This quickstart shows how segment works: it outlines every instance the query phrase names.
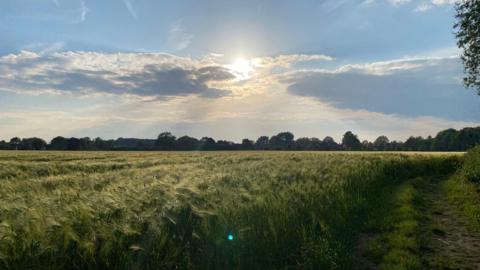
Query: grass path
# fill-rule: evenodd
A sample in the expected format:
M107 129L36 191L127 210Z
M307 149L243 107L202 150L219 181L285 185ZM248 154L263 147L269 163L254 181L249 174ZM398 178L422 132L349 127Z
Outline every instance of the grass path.
M354 269L403 269L407 270L416 269L440 269L444 270L451 269L480 269L480 233L472 230L467 219L456 206L447 199L448 190L445 180L417 178L409 181L393 191L391 205L386 206L385 216L377 221L378 227L371 232L360 235L355 252L356 261Z
M469 229L468 220L462 215L458 209L447 200L447 191L443 180L442 182L434 182L426 184L422 189L423 198L420 207L422 213L421 228L421 232L423 263L427 269L480 269L480 234Z

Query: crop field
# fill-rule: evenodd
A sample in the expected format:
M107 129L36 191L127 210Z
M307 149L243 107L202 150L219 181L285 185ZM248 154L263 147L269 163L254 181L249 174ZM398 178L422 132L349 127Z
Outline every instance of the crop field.
M441 265L438 261L417 256L428 232L422 231L424 221L419 217L427 207L415 198L433 187L448 186L448 182L438 179L450 179L459 169L463 161L463 154L339 153L309 152L22 152L0 152L0 269L299 269L367 269L372 264L384 269L419 269L427 263Z

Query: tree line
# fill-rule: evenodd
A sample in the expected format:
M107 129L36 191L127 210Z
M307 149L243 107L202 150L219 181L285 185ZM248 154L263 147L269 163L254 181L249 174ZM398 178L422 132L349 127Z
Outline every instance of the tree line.
M55 137L48 143L40 138L22 138L15 137L7 141L0 141L0 150L65 150L69 151L135 150L146 151L151 150L174 151L172 150L185 151L205 150L209 151L220 150L263 150L340 151L344 150L349 151L465 151L480 143L480 127L459 129L451 129L443 130L434 137L410 137L405 142L399 141L391 141L385 136L380 136L372 142L366 140L360 141L357 135L349 131L344 134L341 142L336 142L333 138L328 136L323 139L303 137L295 139L294 135L290 132L282 132L272 136L260 136L257 140L243 139L241 143L224 140L215 140L209 137L204 137L200 139L188 136L176 137L170 132L163 132L155 139L120 138L113 140L105 140L101 138L91 139L87 137L83 138L75 138Z

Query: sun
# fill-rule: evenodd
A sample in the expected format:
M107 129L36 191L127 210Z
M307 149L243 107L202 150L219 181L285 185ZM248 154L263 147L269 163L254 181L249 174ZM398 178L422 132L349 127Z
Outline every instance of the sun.
M244 80L250 78L251 74L254 70L252 63L248 60L242 57L239 57L231 64L225 66L232 71L234 73L238 80Z

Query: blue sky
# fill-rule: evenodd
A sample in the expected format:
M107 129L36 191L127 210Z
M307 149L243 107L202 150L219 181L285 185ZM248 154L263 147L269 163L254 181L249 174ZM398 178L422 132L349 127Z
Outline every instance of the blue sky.
M435 135L440 129L478 125L480 118L480 98L461 85L462 68L453 33L454 13L453 0L388 0L246 1L68 0L5 0L0 3L0 139L8 139L13 136L40 136L50 140L53 136L154 137L161 131L169 130L177 135L210 136L238 141L244 137L254 138L290 129L298 136L333 136L338 139L347 130L351 130L366 140L384 134L393 139L404 139L411 135Z

